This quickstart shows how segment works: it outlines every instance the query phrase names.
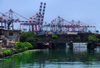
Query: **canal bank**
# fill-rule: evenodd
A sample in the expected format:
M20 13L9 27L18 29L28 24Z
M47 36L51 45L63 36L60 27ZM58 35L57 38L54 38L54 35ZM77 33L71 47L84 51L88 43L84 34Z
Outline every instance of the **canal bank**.
M36 48L34 47L33 46L33 45L28 42L23 42L25 43L20 42L16 42L15 44L15 48L4 48L6 49L1 48L0 52L1 50L0 54L0 58L8 56L21 52L32 49Z
M13 55L18 53L21 53L24 52L24 51L19 51L17 52L15 51L15 49L11 50L10 48L2 49L2 50L0 50L0 58L4 58L5 57ZM9 49L10 53L6 54L4 51L8 51ZM26 51L26 50L25 51Z

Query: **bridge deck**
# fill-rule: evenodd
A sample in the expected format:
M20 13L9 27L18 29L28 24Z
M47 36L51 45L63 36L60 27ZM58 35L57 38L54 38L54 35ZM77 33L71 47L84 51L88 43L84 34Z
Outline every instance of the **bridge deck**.
M79 35L57 35L57 39L53 39L52 36L53 35L47 35L49 36L43 35L38 35L37 38L38 36L38 41L35 43L49 43L51 41L53 43L67 43L71 41L79 43L77 42L88 42L88 36L91 34L81 34ZM100 35L96 36L100 39L100 36ZM80 36L80 39L78 39L78 36ZM100 43L100 40L98 42Z

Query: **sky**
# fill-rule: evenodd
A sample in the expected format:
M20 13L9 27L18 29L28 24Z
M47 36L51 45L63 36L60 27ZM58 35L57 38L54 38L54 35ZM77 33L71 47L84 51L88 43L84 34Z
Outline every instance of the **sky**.
M49 22L53 20L54 19L59 16L63 18L68 21L74 20L75 21L81 20L80 21L87 24L91 26L96 26L96 30L99 30L100 29L99 25L100 21L99 17L100 19L100 0L0 0L0 12L4 13L8 11L10 9L11 9L21 15L27 18L28 19L34 15L37 13L35 12L39 12L40 2L46 3L46 6L44 18L44 22ZM19 28L20 27L18 23L16 23L14 24L15 28ZM22 18L21 18L22 20L24 19Z

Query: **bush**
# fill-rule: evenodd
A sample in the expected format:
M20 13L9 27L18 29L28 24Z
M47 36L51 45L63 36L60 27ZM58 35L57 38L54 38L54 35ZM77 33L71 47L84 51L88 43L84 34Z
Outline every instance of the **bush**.
M28 42L24 42L25 47L29 48L27 49L33 48L33 45L32 44Z
M11 53L11 51L9 50L7 50L9 56Z
M9 50L5 50L4 52L6 55L10 55L11 53L11 51Z
M80 39L80 36L78 36L78 39Z
M15 45L15 49L17 49L24 48L24 44L21 42L16 42Z
M99 37L98 39L96 35L89 35L88 38L89 41L99 41Z
M22 49L22 51L25 51L25 47L20 49Z
M12 48L9 49L12 51L14 51L14 49Z
M25 50L29 49L27 48L29 47L25 47Z
M57 37L58 36L54 34L53 36L52 34L52 38L56 39Z
M33 45L28 42L23 42L25 43L20 42L16 42L15 45L15 50L16 48L15 52L24 51L24 50L33 48Z
M19 53L19 49L15 49L16 54L18 51Z
M21 48L22 42L15 42L15 48L17 49Z

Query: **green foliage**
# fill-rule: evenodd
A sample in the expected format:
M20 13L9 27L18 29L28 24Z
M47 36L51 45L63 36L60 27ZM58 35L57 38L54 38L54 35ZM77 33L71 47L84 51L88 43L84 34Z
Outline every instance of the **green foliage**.
M69 41L68 44L69 45L70 45Z
M10 55L11 53L11 51L9 50L4 50L4 52L6 55Z
M24 42L25 47L29 48L27 49L33 48L33 45L32 44L28 42Z
M14 51L14 49L12 48L9 49L12 51Z
M2 52L0 55L1 56L3 56Z
M20 51L17 49L15 49L16 54L18 52Z
M4 48L3 51L4 53Z
M87 45L92 42L87 42L89 43L85 43L85 45Z
M99 41L99 40L96 35L89 35L88 38L89 41Z
M51 36L53 37L52 38L56 39L57 37L57 35L55 34Z
M88 45L88 43L85 43L85 45Z
M6 51L3 52L7 55L8 55L8 52Z
M78 39L80 39L80 36L78 36Z
M35 46L34 43L37 42L35 41L39 39L35 36L37 35L32 32L21 32L20 35L20 41L22 42L26 42L26 41L30 43Z
M27 48L29 47L25 47L25 50L29 49Z
M24 47L20 49L22 50L20 51L25 51L25 47Z
M25 45L21 42L15 42L15 48L18 49L25 47L23 46Z
M15 52L24 51L27 49L32 49L33 47L33 45L31 43L27 42L21 43L23 42L16 42L15 45Z

